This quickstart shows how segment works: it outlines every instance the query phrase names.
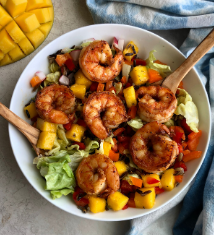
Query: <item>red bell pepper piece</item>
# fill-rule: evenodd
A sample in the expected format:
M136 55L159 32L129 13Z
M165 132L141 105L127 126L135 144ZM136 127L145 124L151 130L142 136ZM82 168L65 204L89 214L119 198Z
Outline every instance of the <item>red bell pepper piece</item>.
M78 145L80 150L85 150L86 147L84 143L79 142L75 142L73 143Z
M86 128L87 126L87 125L84 120L80 119L78 119L77 124Z
M132 192L134 192L134 188L132 184L131 186L126 180L122 180L121 183L121 188L120 186L121 190L121 193L126 195Z
M93 92L97 90L98 84L97 82L93 82L90 87L90 91L92 91Z
M176 132L173 138L173 139L176 143L181 144L182 136L183 138L183 133L179 132Z
M192 131L187 123L186 124L186 120L184 117L181 121L181 126L185 131L185 132L189 133L188 134L192 132Z
M164 192L164 189L157 187L155 187L155 191L156 195L160 194Z
M126 136L124 136L120 135L122 136L117 136L119 142L129 142L130 141L130 137Z
M134 59L134 60L136 64L137 67L139 65L146 66L146 61L142 59Z
M69 131L71 128L71 124L72 126L71 122L68 123L63 125L63 127L67 130L65 131Z
M70 71L73 71L75 69L75 65L72 59L70 58L66 60L65 64Z
M84 192L81 188L77 187L76 186L75 191L73 194L73 198L75 202L78 206L87 206L85 205L89 204L89 200L86 198L84 198L84 197L79 200L78 199L78 195L82 193L84 193Z
M125 88L127 88L131 86L132 86L132 84L128 82L127 82L125 86Z
M150 184L155 184L160 182L160 181L154 178L150 177L147 178L147 183Z
M174 165L174 169L179 168L180 167L184 169L184 171L187 171L187 167L184 162L180 161L177 160L177 158Z
M129 200L127 204L129 207L135 208L136 207L134 199L135 195L134 193L130 193L129 198Z
M179 151L179 153L182 153L183 151L183 146L181 144L177 143Z
M121 209L124 210L128 209L128 204L127 204Z

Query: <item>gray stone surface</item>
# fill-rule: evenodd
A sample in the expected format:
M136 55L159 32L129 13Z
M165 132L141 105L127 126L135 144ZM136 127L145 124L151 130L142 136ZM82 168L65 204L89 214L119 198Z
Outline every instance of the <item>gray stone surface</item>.
M101 235L114 234L121 235L128 231L130 225L130 221L116 222L99 222L82 219L67 213L55 207L39 195L31 186L27 181L18 167L16 162L10 145L8 131L8 123L2 118L0 118L0 235L11 235L32 234L41 235L74 234ZM0 101L8 107L14 88L19 77L23 70L31 59L46 45L52 40L65 33L72 30L86 25L93 24L92 19L88 11L84 0L53 0L55 11L55 21L51 32L43 44L33 53L20 61L10 65L0 68ZM154 224L147 228L144 234L149 235L157 234L158 227L158 234L172 234L171 228L179 210L179 206L169 212ZM154 31L174 44L175 46L179 47L187 35L188 30L172 30L170 31ZM172 219L167 220L168 216Z

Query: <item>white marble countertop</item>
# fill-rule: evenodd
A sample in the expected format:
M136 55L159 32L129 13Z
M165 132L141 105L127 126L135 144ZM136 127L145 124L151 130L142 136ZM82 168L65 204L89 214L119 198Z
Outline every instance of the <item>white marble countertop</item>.
M130 221L116 222L98 222L80 218L69 214L55 207L39 195L31 186L27 181L18 167L16 162L10 145L8 131L8 123L2 118L0 118L0 209L0 234L9 235L33 234L40 235L76 234L81 235L85 234L90 235L124 234L130 227ZM33 53L20 61L4 67L0 67L0 101L8 107L10 102L13 91L17 81L23 70L31 59L46 45L51 41L61 35L67 32L80 27L93 24L92 18L85 4L85 0L52 0L54 5L55 13L55 21L52 29L49 35L43 44ZM158 230L159 235L168 235L172 234L172 228L175 220L181 206L179 205L171 210L164 216L151 225L144 231L144 235L156 235ZM176 46L179 47L186 37L188 33L187 29L183 30L155 31L154 32L165 38Z

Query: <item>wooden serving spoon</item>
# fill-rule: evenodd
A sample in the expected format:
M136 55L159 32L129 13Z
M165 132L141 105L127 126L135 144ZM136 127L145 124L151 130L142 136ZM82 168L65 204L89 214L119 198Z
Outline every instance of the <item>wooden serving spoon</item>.
M38 155L43 152L38 148L36 146L39 136L40 132L37 128L35 128L19 117L11 111L5 106L1 103L0 104L0 115L3 117L17 128L20 132L24 134L31 144L35 151L37 155Z
M185 76L200 59L214 46L214 28L208 35L196 48L184 62L171 74L163 81L162 86L168 88L174 93L175 93L180 83L183 79Z

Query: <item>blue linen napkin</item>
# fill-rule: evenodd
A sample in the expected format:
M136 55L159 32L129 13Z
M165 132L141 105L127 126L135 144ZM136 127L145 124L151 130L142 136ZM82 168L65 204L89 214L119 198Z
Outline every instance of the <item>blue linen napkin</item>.
M127 24L143 28L149 30L161 30L185 28L192 28L187 38L180 49L187 57L209 32L214 25L214 0L209 0L205 1L199 0L177 0L179 1L170 0L87 0L87 5L91 13L95 23L116 23ZM182 200L185 194L181 211L173 229L174 235L200 235L198 234L210 235L214 235L214 163L213 159L214 151L214 126L212 123L212 131L210 143L205 159L197 175L193 184L187 194L186 191L177 197L173 202L169 203L162 209L137 219L132 220L132 228L128 234L133 235L142 234L145 227L150 224ZM214 117L214 47L195 66L203 83L207 90L211 104L212 118Z

